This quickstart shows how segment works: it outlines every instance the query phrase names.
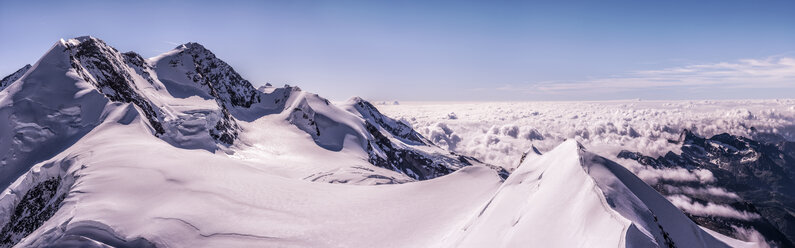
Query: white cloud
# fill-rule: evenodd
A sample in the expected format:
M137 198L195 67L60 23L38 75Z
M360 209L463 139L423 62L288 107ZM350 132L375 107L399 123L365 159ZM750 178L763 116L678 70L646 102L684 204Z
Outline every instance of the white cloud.
M704 136L710 136L726 132L731 134L750 137L750 127L763 132L779 133L791 140L795 140L795 100L739 100L735 101L618 101L596 102L514 102L492 103L426 103L404 102L400 105L387 105L378 107L385 114L409 122L416 130L436 143L457 153L473 156L483 161L508 168L516 166L522 153L534 144L542 152L552 149L566 139L576 139L591 151L610 159L616 159L616 155L623 149L640 152L650 156L661 156L670 151L679 154L681 145L668 142L669 139L677 140L681 131L686 128ZM703 171L695 171L702 174L679 178L710 181L710 175ZM662 171L649 171L648 178L661 178ZM455 111L458 119L449 119L448 114ZM618 162L626 165L629 161L622 160Z
M634 173L644 181L651 185L656 184L659 180L679 182L691 182L710 183L715 181L712 173L708 170L703 169L699 169L691 171L681 168L659 169L644 166L637 168L635 168Z
M795 89L795 58L787 57L771 57L763 59L744 59L731 62L724 62L708 64L700 64L669 68L658 70L645 70L607 77L576 81L550 81L534 83L529 85L521 86L506 85L496 88L497 90L538 94L561 94L575 92L589 92L593 93L644 90L659 88L677 87L682 89L713 87L742 89L743 88L788 88Z
M754 229L750 228L745 228L732 225L736 236L741 240L745 241L750 242L756 245L756 247L763 248L770 248L766 240L763 235Z
M714 216L732 218L744 220L751 220L760 218L759 214L744 212L746 211L739 211L729 206L711 203L703 204L694 201L688 197L683 195L671 195L666 197L670 202L678 208L684 211L697 216Z
M710 197L719 197L731 199L736 200L740 200L740 197L736 194L732 192L729 192L722 188L710 186L703 188L696 188L684 186L682 187L677 187L669 185L665 185L666 191L671 194L685 194L693 196Z

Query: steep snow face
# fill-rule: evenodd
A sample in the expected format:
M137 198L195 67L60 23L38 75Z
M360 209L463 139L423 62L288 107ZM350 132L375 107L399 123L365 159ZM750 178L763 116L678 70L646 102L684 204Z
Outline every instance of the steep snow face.
M22 77L32 66L28 64L11 74L7 76L0 80L0 91L4 89L9 85L14 82L18 79Z
M74 69L69 53L65 52L68 48L64 43L58 42L16 82L0 92L0 119L5 120L0 123L0 176L0 187L5 188L34 164L52 156L67 148L101 122L104 109L111 102L92 85L84 80Z
M649 186L618 164L588 152L578 143L572 140L565 142L545 155L532 153L526 156L520 166L503 184L494 196L465 224L446 239L450 247L520 247L529 245L548 247L727 247L724 243L706 233Z

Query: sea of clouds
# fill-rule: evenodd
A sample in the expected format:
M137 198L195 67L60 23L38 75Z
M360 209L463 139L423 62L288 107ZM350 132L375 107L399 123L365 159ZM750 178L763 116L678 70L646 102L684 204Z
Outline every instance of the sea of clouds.
M638 100L591 102L467 102L462 103L440 102L402 102L398 104L381 104L377 107L385 114L406 123L438 145L460 154L473 156L485 162L512 170L517 166L523 153L534 146L542 152L549 151L565 140L576 139L590 151L622 164L652 186L659 181L698 182L703 188L684 187L680 188L669 187L668 191L678 195L668 196L669 200L682 210L698 215L729 217L746 220L759 218L755 215L736 210L726 205L716 204L700 204L681 194L698 195L708 195L727 198L739 198L735 194L713 185L715 179L709 170L657 169L641 165L632 160L620 159L615 156L622 150L637 151L649 156L658 157L670 151L679 154L681 145L668 140L678 141L683 130L688 129L701 136L708 137L718 134L727 133L751 138L754 132L775 133L789 140L795 140L795 99L783 100L680 101L646 101Z
M643 101L639 100L596 102L500 102L494 103L404 102L377 106L383 113L408 124L438 145L455 152L473 156L486 162L512 169L517 165L522 153L534 146L544 153L567 139L575 139L591 151L614 160L619 151L625 149L656 157L671 151L680 153L679 145L667 141L677 140L683 129L688 129L699 135L708 137L725 132L735 135L751 137L751 126L759 132L777 133L790 140L795 140L795 99L785 100L688 101Z

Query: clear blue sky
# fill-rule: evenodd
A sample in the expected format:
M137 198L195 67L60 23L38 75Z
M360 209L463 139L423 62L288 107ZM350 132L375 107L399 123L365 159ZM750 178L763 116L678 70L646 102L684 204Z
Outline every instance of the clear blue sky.
M640 98L653 99L795 98L795 1L591 1L587 2L531 1L252 1L0 1L0 74L6 75L28 63L34 63L57 39L88 35L98 37L122 51L135 51L148 58L190 41L200 42L237 69L243 76L258 85L270 82L275 85L292 84L335 100L356 96L379 100L587 100Z

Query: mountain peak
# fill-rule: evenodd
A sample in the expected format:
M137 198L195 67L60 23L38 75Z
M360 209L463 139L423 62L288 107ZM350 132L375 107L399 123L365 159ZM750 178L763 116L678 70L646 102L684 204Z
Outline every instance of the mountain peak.
M85 36L81 36L73 38L74 39L79 41L82 42L89 40L97 39L97 38L87 35Z
M195 42L187 42L187 43L180 45L174 49L179 49L184 51L188 51L194 53L207 53L212 54L212 52L204 46L202 44Z
M156 57L148 60L153 65L157 68L156 71L172 70L179 71L175 74L168 73L174 75L183 74L178 77L169 79L173 81L181 81L192 82L204 86L209 94L222 102L227 107L236 107L249 108L252 104L260 102L260 97L251 83L240 75L228 64L219 58L213 53L202 45L195 42L189 42L176 47L176 49Z
M356 96L352 97L347 101L354 104L357 104L361 102L367 102L367 101L360 97Z
M99 43L100 44L106 45L104 41L95 37L91 36L81 36L77 37L64 40L62 37L59 42L65 46L77 46L84 43L95 44Z
M704 142L704 138L702 138L697 135L690 130L688 129L683 129L677 142L678 144L693 143L702 143Z

